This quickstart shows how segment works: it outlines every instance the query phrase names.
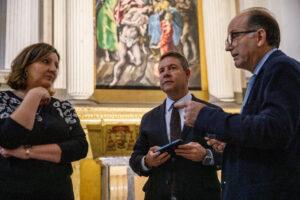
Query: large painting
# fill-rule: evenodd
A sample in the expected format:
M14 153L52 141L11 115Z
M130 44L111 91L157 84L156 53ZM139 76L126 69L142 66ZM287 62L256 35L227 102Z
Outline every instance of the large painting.
M199 22L199 12L198 0L164 0L160 1L150 0L95 0L95 57L96 79L96 89L116 89L129 90L133 89L138 90L154 90L159 89L159 81L158 64L160 56L168 51L177 51L184 55L188 60L191 71L191 78L189 84L190 90L202 90L201 77L204 62L201 61L201 41L199 41L202 26Z

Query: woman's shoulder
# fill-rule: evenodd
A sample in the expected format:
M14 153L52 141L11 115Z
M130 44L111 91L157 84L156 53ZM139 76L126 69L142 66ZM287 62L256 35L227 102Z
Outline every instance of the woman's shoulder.
M73 108L72 104L67 100L62 100L52 97L51 100L51 104L56 108L61 107L59 108L65 109L69 109L70 107Z
M12 91L8 90L2 90L4 91L0 91L0 97L6 98L10 98L10 97L14 96Z
M67 124L72 125L78 122L79 120L77 115L75 111L75 110L70 102L66 100L61 100L52 97L51 100L51 104L54 109L59 113L60 117L64 119L65 120Z
M0 91L0 119L6 118L10 116L14 110L18 107L21 102L21 100L17 97L14 95L12 91L7 90L5 91Z
M72 105L68 100L60 100L55 98L51 98L51 102L50 103L52 107L58 111L59 111L60 114L62 118L65 118L70 116L71 115L75 117L77 117L76 112L75 114L75 110Z
M3 103L6 104L12 104L12 105L16 104L20 104L21 100L20 98L16 96L13 92L9 90L4 90L6 91L0 91L0 101L3 105Z

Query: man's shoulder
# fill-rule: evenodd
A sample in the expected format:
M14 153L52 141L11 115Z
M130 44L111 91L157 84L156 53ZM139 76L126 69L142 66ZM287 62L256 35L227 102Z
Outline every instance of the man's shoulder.
M298 71L299 74L300 72L300 62L288 56L281 51L279 50L277 50L270 56L264 67L265 71L271 73L283 70L285 71L288 70L288 71L290 70L294 72Z
M272 65L280 63L291 63L289 64L294 65L300 67L300 65L299 61L298 61L293 58L286 55L286 54L279 50L276 51L272 54L270 56L268 60L270 62L266 62L267 65Z
M164 107L165 102L157 106L151 110L144 114L143 118L155 117L161 113L162 112L164 112L165 105Z

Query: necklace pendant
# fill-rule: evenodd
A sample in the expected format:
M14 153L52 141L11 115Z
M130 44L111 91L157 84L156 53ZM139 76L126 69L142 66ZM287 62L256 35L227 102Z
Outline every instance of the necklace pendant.
M37 115L36 118L37 121L40 122L43 120L41 116L39 115Z

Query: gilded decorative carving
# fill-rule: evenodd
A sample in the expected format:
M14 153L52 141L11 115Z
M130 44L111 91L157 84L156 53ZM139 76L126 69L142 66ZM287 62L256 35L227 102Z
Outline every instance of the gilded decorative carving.
M118 124L116 125L105 125L104 128L105 142L103 154L102 156L118 156L129 155L132 153L133 147L137 138L136 139L135 126L137 125L124 125Z
M139 132L139 127L140 121L144 113L145 113L152 108L140 108L106 107L75 107L76 111L81 121L82 126L86 130L89 140L93 158L97 158L100 156L124 156L132 154L133 147L138 136Z

